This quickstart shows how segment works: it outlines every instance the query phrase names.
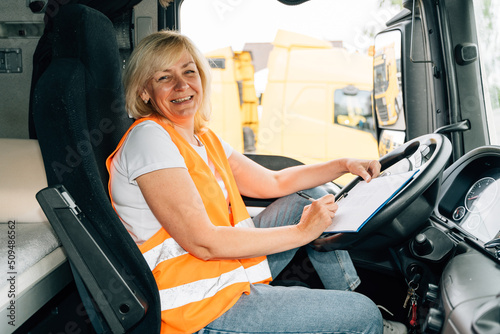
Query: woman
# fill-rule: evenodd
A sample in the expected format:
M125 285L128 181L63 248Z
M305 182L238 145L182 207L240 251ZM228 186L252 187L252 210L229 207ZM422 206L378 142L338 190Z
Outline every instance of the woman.
M144 38L132 55L124 75L127 109L136 120L108 160L110 175L110 192L115 209L140 249L154 274L160 293L162 312L162 333L215 333L226 332L295 333L328 333L335 332L382 333L382 319L377 308L368 298L350 291L360 284L347 252L320 253L309 249L311 260L327 289L323 290L267 285L292 258L297 248L313 241L329 226L337 208L334 196L315 187L349 172L362 177L368 182L381 171L378 161L342 159L314 165L293 167L280 171L271 171L262 167L231 148L206 127L210 114L210 69L206 60L189 39L175 32L162 31ZM240 194L257 198L280 198L252 221L248 214ZM317 199L311 203L294 193L303 189Z

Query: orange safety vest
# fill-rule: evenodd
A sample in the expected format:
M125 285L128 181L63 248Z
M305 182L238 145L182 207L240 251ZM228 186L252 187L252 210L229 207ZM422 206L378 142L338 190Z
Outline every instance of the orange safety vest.
M248 259L204 261L195 257L183 249L168 233L165 229L161 228L158 232L139 247L153 273L159 289L161 304L161 316L162 320L161 333L193 333L206 326L234 305L243 293L250 294L250 283L269 283L272 279L266 256ZM206 148L208 156L221 176L227 190L230 204L230 214L225 197L214 175L206 163L184 138L171 126L154 117L147 117L135 121L122 138L117 148L105 162L109 171L113 156L122 145L130 130L139 123L148 120L155 121L166 130L184 158L190 175L198 189L211 222L216 226L254 227L254 226L239 192L223 148L217 136L210 129L198 137Z

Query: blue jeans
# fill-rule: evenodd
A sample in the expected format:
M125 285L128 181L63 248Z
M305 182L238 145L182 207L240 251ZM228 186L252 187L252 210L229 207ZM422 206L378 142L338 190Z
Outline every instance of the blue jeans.
M200 334L261 333L323 333L382 333L382 317L376 305L366 296L350 291L358 286L360 282L347 251L317 252L308 246L307 251L310 260L326 289L311 289L303 287L288 287L253 284L249 295L243 294L235 305L217 319L198 332ZM276 201L254 218L255 225L260 228L298 224L304 206L311 203L294 193ZM294 256L298 249L294 249L285 252L268 256L273 279L284 269ZM316 199L327 193L321 187L304 191Z

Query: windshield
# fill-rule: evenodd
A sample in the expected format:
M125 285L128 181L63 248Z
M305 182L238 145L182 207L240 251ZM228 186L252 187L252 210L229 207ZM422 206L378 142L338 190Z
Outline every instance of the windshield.
M385 70L386 68L385 60L382 60L382 63L378 64L377 59L375 59L374 68L374 90L375 94L379 94L384 92L386 91L389 84Z
M500 144L500 1L484 0L474 0L480 59L483 85L486 101L486 107L488 118L488 125L491 144Z
M336 123L346 126L361 129L370 132L375 136L375 129L372 108L372 91L358 91L354 94L345 91L347 89L337 89L334 94L334 117Z
M385 28L385 23L402 9L400 2L364 0L352 2L324 0L311 1L295 6L288 6L274 0L249 0L231 1L209 0L185 0L181 8L180 31L189 36L207 57L225 64L224 68L213 68L212 93L212 118L209 126L234 148L247 153L282 155L294 158L304 163L314 163L342 157L379 158L378 143L375 137L374 118L371 94L373 90L373 55L375 35ZM242 63L242 53L251 56L251 62ZM383 76L387 70L382 66ZM356 97L351 91L359 92Z

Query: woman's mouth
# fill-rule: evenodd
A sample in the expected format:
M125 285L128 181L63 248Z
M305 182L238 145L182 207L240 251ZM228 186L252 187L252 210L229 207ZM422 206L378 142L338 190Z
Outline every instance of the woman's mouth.
M194 97L192 96L187 96L189 97L180 98L175 100L171 100L172 103L177 103L175 104L185 102L192 99Z

